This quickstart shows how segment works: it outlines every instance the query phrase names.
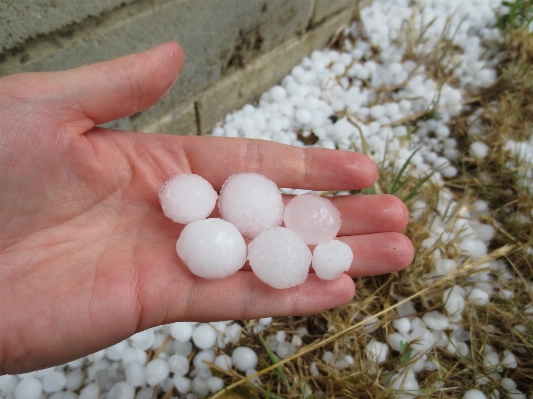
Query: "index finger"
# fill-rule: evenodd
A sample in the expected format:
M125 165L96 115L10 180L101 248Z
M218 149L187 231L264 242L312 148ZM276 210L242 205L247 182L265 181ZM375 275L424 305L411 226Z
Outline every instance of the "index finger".
M276 143L263 140L219 137L183 137L183 147L187 155L192 172L200 175L207 179L216 190L220 190L223 184L228 177L235 173L250 172L263 174L274 181L281 188L293 188L315 190L352 190L365 188L374 184L378 175L377 167L369 157L356 152L318 148L304 148Z

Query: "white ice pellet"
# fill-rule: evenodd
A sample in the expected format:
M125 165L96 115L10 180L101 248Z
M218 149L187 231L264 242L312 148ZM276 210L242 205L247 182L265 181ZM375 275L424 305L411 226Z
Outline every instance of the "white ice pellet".
M503 357L501 361L501 365L506 368L514 369L517 368L517 363L516 356L509 350L507 349L503 351Z
M428 328L435 330L443 330L447 329L449 325L449 321L448 317L440 312L436 311L431 311L424 314L423 319Z
M191 380L188 378L178 375L174 375L173 377L174 387L175 385L177 391L182 394L185 394L189 392L191 388Z
M67 379L64 373L59 371L52 371L46 375L43 379L42 384L44 392L55 392L60 390L64 388L66 384Z
M464 288L456 285L449 289L445 290L443 296L443 300L446 311L449 316L455 316L460 318L463 311L465 307L465 292Z
M312 120L312 113L308 110L304 108L300 108L295 112L294 116L297 122L304 125L308 123Z
M196 392L200 397L203 397L207 395L210 391L210 389L208 383L207 384L208 379L197 376L192 380L191 387L192 387L192 391Z
M80 399L94 399L98 397L98 388L96 384L95 383L91 383L87 385L80 391L79 398Z
M188 224L181 233L176 244L176 251L181 259L191 271L191 272L197 276L210 279L227 277L237 272L244 264L246 260L246 244L241 234L234 225L224 220L216 218L197 220Z
M20 380L14 392L14 399L38 399L41 395L43 388L41 383L38 379L31 377L25 378Z
M502 378L500 381L500 383L501 387L508 391L513 389L517 388L517 385L515 381L510 378Z
M248 258L251 268L257 277L266 284L279 289L292 287L303 283L307 277L312 256L308 247L302 238L295 231L282 227L274 227L264 231L249 243L248 248Z
M188 322L175 322L170 325L170 333L173 338L181 342L186 342L191 338L193 331L192 325Z
M221 390L224 386L224 382L221 378L217 377L211 377L207 379L207 384L211 392L214 393Z
M481 288L475 287L473 287L470 291L467 296L468 300L474 304L479 306L483 306L487 305L490 301L490 294L485 290Z
M457 268L457 264L454 260L450 259L440 259L436 261L435 266L435 270L438 275L446 276Z
M316 274L320 279L327 280L332 280L337 278L342 275L342 273L349 270L353 259L353 254L349 245L337 240L332 240L330 241L321 243L314 248L312 256L312 266Z
M463 399L487 399L485 395L480 391L476 389L472 389L466 391L463 396Z
M198 324L194 330L192 335L192 339L195 345L201 349L208 349L213 347L216 341L216 332L214 328L209 324Z
M118 361L116 360L121 360L123 355L125 351L129 346L127 341L125 340L124 340L106 349L106 357L111 360Z
M188 373L190 367L188 358L180 354L174 354L169 357L167 361L170 371L176 375L180 375L182 376Z
M157 385L165 379L169 374L169 370L167 362L162 359L158 358L153 360L152 360L146 365L145 369L146 381L148 385L153 386Z
M296 350L294 345L290 342L285 341L281 342L280 342L276 349L276 354L280 357L278 358L284 359L289 357L295 354Z
M233 361L231 357L225 354L221 354L221 355L216 356L213 363L217 366L223 370L228 371L233 367Z
M113 385L108 394L107 399L134 399L135 395L135 390L133 386L124 381L120 381Z
M66 375L66 379L65 388L71 391L77 391L80 387L84 377L84 374L81 368L79 368L68 372Z
M16 376L12 375L1 375L0 378L0 394L2 395L6 395L6 396L10 394L14 391L18 384L19 380Z
M344 138L348 138L352 136L352 134L356 131L354 126L347 120L345 118L341 118L343 119L339 119L334 125L334 128L335 136L340 139Z
M391 384L390 388L393 390L402 390L402 398L414 397L418 396L419 390L419 386L415 375L413 371L407 368L407 371L394 375L391 379Z
M462 253L472 257L473 260L475 261L479 259L483 256L487 254L487 244L480 240L474 239L466 239L458 245Z
M129 364L125 367L126 380L129 384L135 387L139 387L145 384L146 380L146 376L144 364L138 362L134 362Z
M281 225L284 207L281 194L276 184L265 176L255 173L241 173L230 176L223 185L219 201L219 208L222 218L236 226L243 236L252 239L259 235L265 229Z
M258 360L257 354L249 347L242 346L234 349L232 355L232 359L235 366L238 370L245 372L246 370L255 368L257 364Z
M153 344L155 340L155 332L151 329L139 332L133 335L129 338L132 342L132 346L137 349L144 350L142 351L149 349Z
M365 349L365 353L368 359L375 363L383 363L387 358L388 352L388 348L387 344L382 343L373 339L367 345Z
M203 350L199 352L198 352L193 359L193 364L196 370L200 370L203 369L207 370L210 366L205 362L212 363L213 363L215 356L213 351L211 350Z
M292 229L302 237L307 244L314 245L329 241L336 237L341 225L341 216L339 210L326 198L311 194L304 194L292 198L287 205L283 214L283 220L286 227Z
M183 174L174 176L167 181L160 190L159 197L164 214L176 223L187 224L195 220L204 219L208 217L214 209L218 195L209 182L200 176L195 174Z
M265 318L261 318L258 320L259 324L263 325L264 326L270 325L272 321L272 317L267 317Z

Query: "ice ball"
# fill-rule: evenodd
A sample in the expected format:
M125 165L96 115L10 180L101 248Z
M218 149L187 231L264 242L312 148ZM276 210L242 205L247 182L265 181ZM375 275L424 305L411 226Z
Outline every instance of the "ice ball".
M353 254L349 245L337 240L333 240L319 244L315 248L312 257L312 266L318 278L325 280L332 280L338 278L341 274L349 269L353 259Z
M254 350L248 347L242 346L234 349L232 353L232 358L233 362L237 369L244 371L255 368L258 362L258 357Z
M193 221L207 218L211 213L215 206L217 198L217 193L208 181L196 174L181 174L172 177L164 184L159 193L160 202L165 215L176 223L187 224Z
M219 207L222 219L234 224L244 237L253 239L262 231L268 228L279 226L282 222L283 208L282 196L278 188L274 182L261 174L253 173L241 173L232 175L227 179L222 188L219 203Z
M193 341L198 348L204 349L208 349L214 346L216 339L216 332L214 328L209 324L199 324L194 330L192 337Z
M197 220L188 224L181 233L176 244L176 248L178 255L191 271L191 272L197 276L210 279L227 277L238 271L244 264L246 260L246 244L241 234L234 225L221 219L215 218L207 219Z
M333 240L336 236L341 226L341 216L339 210L326 198L311 194L304 194L295 197L289 202L285 208L283 215L283 220L286 227L292 229L302 237L307 244L314 245Z
M249 243L248 250L248 259L251 267L256 276L262 281L271 286L279 289L292 287L300 284L304 282L308 274L312 256L308 247L301 237L297 233L290 229L282 227L275 227L266 230Z

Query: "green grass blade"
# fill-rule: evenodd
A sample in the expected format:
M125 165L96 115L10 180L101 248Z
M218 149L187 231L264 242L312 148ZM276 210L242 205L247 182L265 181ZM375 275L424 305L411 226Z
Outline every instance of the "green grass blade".
M421 148L422 147L419 147L412 153L404 163L401 168L391 186L390 185L389 194L395 194L402 186L398 185L401 183L399 183L408 166L409 165L412 158Z
M264 340L262 336L258 336L267 353L272 363L273 364L277 363L279 360L276 355L272 352ZM276 373L288 388L290 388L290 384L286 376L280 366L279 366L274 369Z

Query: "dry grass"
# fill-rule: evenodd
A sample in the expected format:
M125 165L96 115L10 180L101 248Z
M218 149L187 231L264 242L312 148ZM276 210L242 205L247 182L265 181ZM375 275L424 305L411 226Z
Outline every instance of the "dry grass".
M532 219L533 197L520 183L520 166L509 168L510 155L501 149L509 139L526 140L533 129L533 37L522 29L513 29L508 32L502 45L508 55L499 65L500 77L493 86L479 93L469 93L470 108L451 122L451 127L463 156L458 165L460 175L446 183L455 205L444 212L439 204L439 191L444 189L429 180L420 187L417 199L422 199L427 205L423 213L411 221L406 232L415 246L416 256L412 265L402 273L356 279L357 294L351 303L341 308L306 317L276 319L263 336L279 331L294 332L302 325L310 331L295 355L273 364L257 336L251 332L254 322L246 323L248 333L239 344L252 347L261 355L258 375L260 382L250 382L255 377L243 378L236 374L224 375L230 386L212 397L257 398L304 398L309 387L315 398L389 398L393 394L389 387L391 374L411 366L419 359L412 356L408 346L402 353L390 352L387 361L375 369L367 360L364 350L371 338L386 343L388 335L394 332L391 321L398 317L397 309L403 298L410 299L417 317L431 310L444 312L443 297L444 291L454 285L467 285L479 273L488 271L491 278L514 295L510 298L495 297L486 307L467 304L461 324L470 335L470 350L467 355L453 354L441 347L435 347L425 354L438 365L438 371L423 371L417 376L423 397L434 398L461 397L464 391L476 387L488 394L496 389L505 397L498 380L484 364L486 346L490 345L500 354L505 350L511 350L517 357L518 368L503 370L502 375L513 379L521 391L530 394L533 383L533 315L526 315L522 309L533 300L533 256L524 249L533 247ZM433 268L435 251L451 259L460 260L459 236L435 241L430 246L421 243L429 237L428 227L435 217L441 218L451 226L477 198L489 202L491 212L481 216L482 222L496 227L497 235L491 242L490 254L476 262L466 261L453 273L442 278L427 276ZM439 47L419 58L414 50L421 39L420 30L406 29L412 51L407 56L426 67L438 82L449 80L448 54L452 50L448 34L442 36ZM481 162L469 155L468 118L481 108L479 120L484 133L476 138L489 145L489 156ZM321 360L325 351L352 355L354 366L340 369ZM386 192L399 171L382 167L378 190ZM506 280L486 266L496 258L508 265L513 278ZM407 196L419 183L412 177L396 194L401 198ZM400 122L410 126L429 115L424 113ZM314 361L320 375L311 375L309 366ZM375 316L377 320L370 332L368 316ZM513 327L518 324L525 326L525 332L520 332ZM386 99L388 90L384 90L382 98ZM487 380L485 384L479 383L481 377Z

